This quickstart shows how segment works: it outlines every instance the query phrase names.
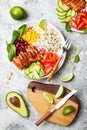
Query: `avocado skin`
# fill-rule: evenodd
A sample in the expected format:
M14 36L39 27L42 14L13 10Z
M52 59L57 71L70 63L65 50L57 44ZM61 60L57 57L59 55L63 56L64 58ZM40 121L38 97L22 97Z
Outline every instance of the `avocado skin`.
M27 106L21 94L19 94L18 92L13 91L9 92L6 94L6 102L8 106L10 107L12 110L19 114L19 115L23 117L26 117L26 118L29 117L29 111ZM21 104L21 101L22 101L23 104L22 105L24 105L24 107L26 112L26 115L24 115L19 112L18 111L12 108L13 105L11 104L10 106L9 102L8 102L8 96L9 96L9 94L12 94L14 96L16 95L16 98L18 94L18 97L20 97L21 100L20 102ZM11 97L9 98L10 99ZM15 105L14 108L15 108ZM12 106L11 106L12 105ZM20 109L21 110L21 109Z

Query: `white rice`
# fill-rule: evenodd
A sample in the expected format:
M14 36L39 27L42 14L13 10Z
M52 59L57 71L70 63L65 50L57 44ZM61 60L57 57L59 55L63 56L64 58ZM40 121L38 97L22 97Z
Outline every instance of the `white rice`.
M46 51L55 52L57 52L61 50L61 39L59 35L59 31L58 33L57 29L55 29L55 28L51 26L47 26L47 29L45 34L40 36L40 38L36 41L38 42L32 44L38 47L46 49Z

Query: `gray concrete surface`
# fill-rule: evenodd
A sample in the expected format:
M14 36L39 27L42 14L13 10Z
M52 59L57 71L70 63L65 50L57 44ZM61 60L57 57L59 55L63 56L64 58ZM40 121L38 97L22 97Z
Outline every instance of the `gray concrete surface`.
M57 0L0 0L0 130L50 130L87 130L87 34L81 34L73 32L66 32L64 28L64 25L60 23L56 16L56 14L55 9ZM50 123L45 122L40 125L40 126L36 127L34 122L38 120L40 116L39 115L30 103L27 98L26 92L28 84L31 81L19 73L9 61L8 62L6 47L6 41L10 41L11 37L11 33L13 29L16 29L22 24L32 20L39 20L43 18L46 18L48 22L49 22L54 25L62 32L64 36L72 41L72 46L73 48L73 46L77 48L77 52L73 52L72 49L71 49L67 55L67 57L70 55L74 55L78 53L79 49L83 48L80 54L80 62L76 64L73 61L73 59L69 61L66 60L63 66L59 72L55 75L51 82L52 83L57 84L61 84L68 88L72 90L74 88L78 90L77 96L79 100L80 104L79 112L77 117L76 119L70 126L66 127ZM5 98L6 94L10 91L16 91L22 94L26 101L30 112L30 114L29 118L23 118L10 109L8 107L6 103ZM28 18L24 20L18 21L13 20L10 16L9 12L10 8L15 5L18 5L23 7L27 12L28 14ZM61 82L60 79L61 77L70 72L73 64L75 67L74 73L75 77L74 78L71 82L65 83ZM13 75L8 85L5 84L5 81L10 72L11 70L13 74ZM41 80L41 82L47 83L46 80Z

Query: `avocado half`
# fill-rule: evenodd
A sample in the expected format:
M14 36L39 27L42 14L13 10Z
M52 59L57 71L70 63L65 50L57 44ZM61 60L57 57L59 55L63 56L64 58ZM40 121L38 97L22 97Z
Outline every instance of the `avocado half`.
M29 116L29 112L27 107L23 98L19 93L13 91L8 93L7 92L6 98L6 102L9 107L23 117L28 117Z

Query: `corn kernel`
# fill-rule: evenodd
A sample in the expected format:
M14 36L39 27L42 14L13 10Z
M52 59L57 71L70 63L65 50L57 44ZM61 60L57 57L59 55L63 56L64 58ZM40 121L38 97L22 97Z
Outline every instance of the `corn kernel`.
M21 37L30 44L31 44L37 41L37 40L40 36L41 35L36 32L36 31L29 29L26 34L25 34Z
M8 85L10 83L7 81L5 81L5 84Z
M10 76L14 75L13 74L13 72L10 72Z

